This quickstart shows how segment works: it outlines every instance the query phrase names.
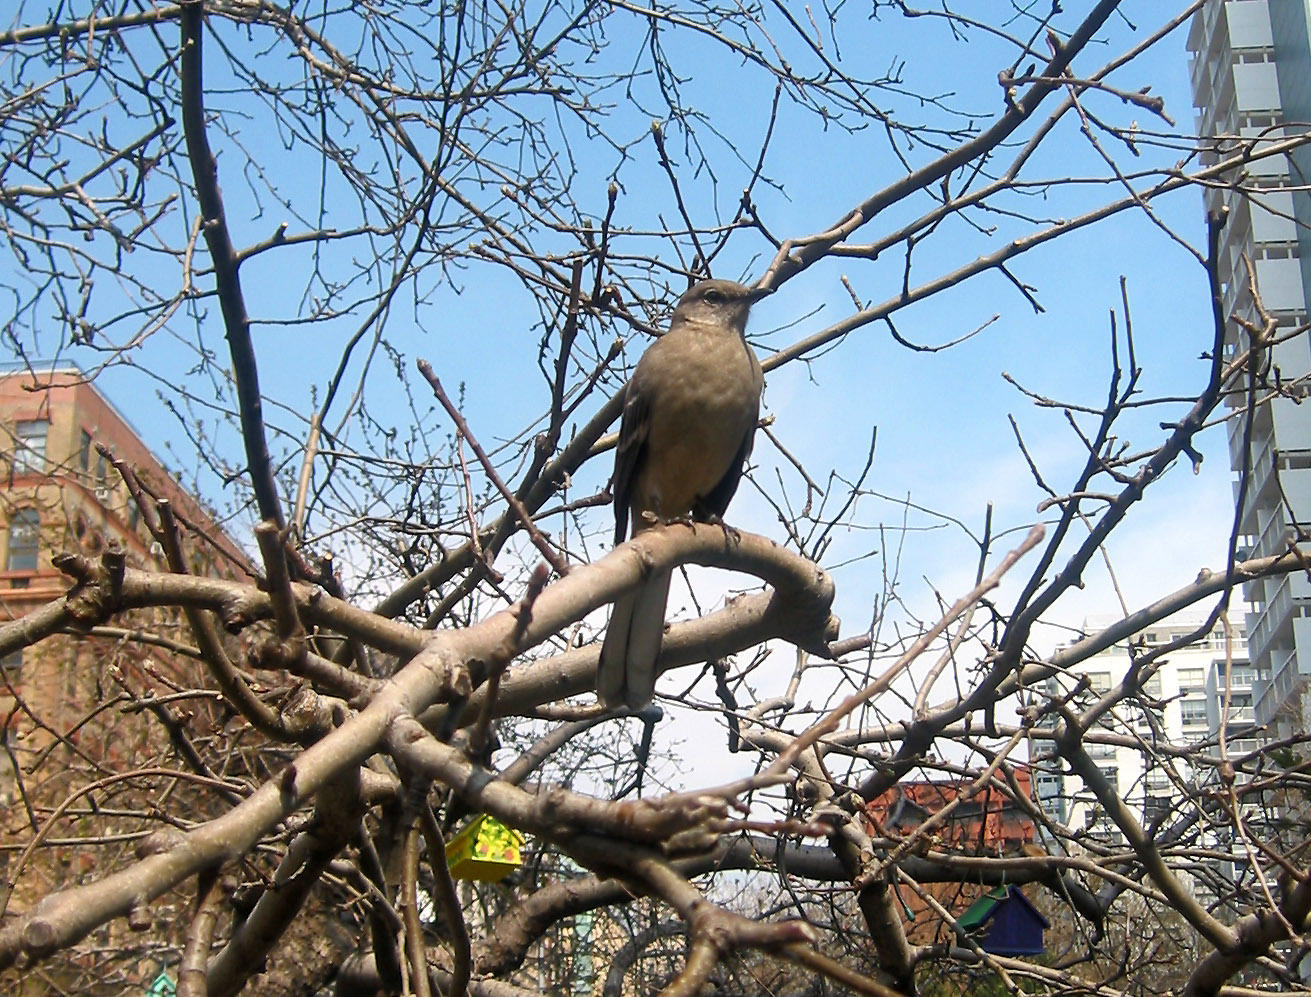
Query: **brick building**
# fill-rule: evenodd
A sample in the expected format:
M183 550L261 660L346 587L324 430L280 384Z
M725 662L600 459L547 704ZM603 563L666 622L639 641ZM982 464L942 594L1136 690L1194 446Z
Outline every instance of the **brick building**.
M874 835L894 839L908 836L945 809L949 812L941 825L929 833L921 847L967 855L1019 855L1034 847L1036 826L1025 805L1018 803L1013 793L991 784L974 794L967 793L971 783L950 781L917 781L896 785L866 805L866 819ZM929 944L952 939L953 932L930 902L918 891L907 884L896 885L897 899L908 939L913 944ZM920 883L920 887L956 919L994 887L977 882ZM1015 766L1014 776L1020 795L1027 799L1031 795L1030 772L1026 766Z
M150 810L162 796L196 791L185 782L147 775L181 769L177 751L182 738L200 745L220 731L225 719L201 680L201 665L185 649L195 642L178 613L167 609L128 613L88 632L57 635L4 657L0 664L0 886L6 918L20 912L56 884L66 886L124 858L135 842L159 826ZM71 580L52 565L52 555L72 551L96 558L112 544L123 550L129 567L165 570L163 551L141 522L141 512L101 446L133 469L145 487L168 502L186 528L183 549L193 571L228 577L242 576L249 562L206 510L176 483L125 419L75 367L0 371L0 623L15 620L65 593ZM65 976L42 981L36 974L21 984L21 994L84 991L86 982ZM114 970L105 985L133 986L157 971L147 956ZM37 839L42 847L24 852Z
M75 367L58 367L33 373L27 370L0 371L0 621L13 620L63 594L70 581L50 563L53 554L76 550L95 557L113 542L124 550L129 566L164 569L162 552L142 527L139 510L99 445L135 469L144 482L173 505L179 518L200 527L212 543L208 550L194 543L189 548L194 568L232 576L245 557L201 505L177 485L126 420ZM50 718L67 714L79 682L91 674L77 656L103 651L103 641L67 640L11 653L0 663L8 689L0 690L0 710L11 715L16 691L33 713ZM11 732L21 721L16 715L7 728Z

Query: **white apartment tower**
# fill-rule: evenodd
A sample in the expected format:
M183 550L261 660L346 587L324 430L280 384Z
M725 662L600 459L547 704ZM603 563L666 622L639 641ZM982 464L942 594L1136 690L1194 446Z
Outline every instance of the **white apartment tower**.
M1156 754L1142 750L1142 743L1191 748L1206 756L1217 754L1223 733L1226 753L1236 758L1258 747L1253 727L1256 692L1266 685L1262 671L1247 658L1247 645L1240 627L1228 638L1220 624L1193 644L1168 652L1138 697L1127 698L1084 738L1088 753L1119 795L1144 823L1178 806L1182 796L1210 776L1192 771L1188 762L1168 752ZM1120 844L1120 832L1101 815L1092 796L1043 743L1037 743L1032 758L1037 795L1057 822L1110 844ZM1123 641L1082 662L1063 680L1052 679L1047 691L1053 695L1068 694L1074 683L1086 676L1088 689L1076 703L1085 706L1124 681L1131 662L1128 644ZM1196 631L1202 622L1199 618L1169 618L1133 637L1139 653L1169 644ZM1089 621L1084 630L1095 633L1108 621Z
M1311 123L1311 42L1307 39L1311 11L1306 0L1207 0L1194 18L1189 35L1190 72L1200 134L1216 140L1203 154L1204 164L1239 150L1279 141ZM1205 190L1207 215L1228 208L1219 262L1226 315L1256 315L1245 260L1254 266L1261 303L1283 328L1306 322L1311 294L1311 201L1311 150L1304 148L1291 156L1274 156L1249 163L1245 171ZM1250 556L1281 554L1298 529L1311 529L1311 404L1303 403L1311 373L1311 350L1304 335L1273 346L1269 360L1281 384L1301 395L1268 399L1255 412L1249 440L1245 419L1229 422L1230 463L1237 472L1250 468L1240 527ZM1311 582L1304 571L1250 583L1243 593L1252 610L1246 619L1251 661L1259 674L1270 677L1254 688L1254 716L1277 736L1311 728L1311 696L1304 695L1311 678ZM1246 348L1246 335L1231 323L1226 355Z

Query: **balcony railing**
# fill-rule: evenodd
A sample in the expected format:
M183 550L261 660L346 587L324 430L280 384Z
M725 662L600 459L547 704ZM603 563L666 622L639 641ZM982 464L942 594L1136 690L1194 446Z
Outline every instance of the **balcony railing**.
M1290 576L1285 575L1281 580L1274 594L1257 616L1255 624L1250 630L1248 640L1249 646L1258 654L1268 646L1274 633L1290 615L1292 608L1291 585Z

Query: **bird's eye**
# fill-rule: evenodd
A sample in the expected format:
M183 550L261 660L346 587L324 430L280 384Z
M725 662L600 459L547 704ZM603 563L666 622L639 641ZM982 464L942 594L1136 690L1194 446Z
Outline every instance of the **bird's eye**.
M704 300L709 303L714 304L720 303L724 300L724 296L722 292L716 289L708 289L704 294Z

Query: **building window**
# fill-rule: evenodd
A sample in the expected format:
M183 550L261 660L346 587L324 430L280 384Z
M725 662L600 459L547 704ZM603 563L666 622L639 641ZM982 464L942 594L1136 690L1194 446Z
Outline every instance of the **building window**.
M1282 450L1278 452L1277 466L1281 469L1306 469L1311 468L1311 452L1301 449L1296 450Z
M1087 677L1089 681L1091 690L1096 693L1103 694L1109 691L1111 684L1111 676L1109 672L1096 672L1094 673L1089 673Z
M1282 113L1278 112L1240 115L1239 119L1240 127L1258 129L1273 128L1283 123Z
M1178 683L1180 691L1199 690L1205 687L1204 670L1199 667L1178 668Z
M43 420L19 421L16 427L15 438L14 473L40 473L45 471L47 433L49 424Z
M1254 666L1248 665L1234 665L1230 668L1229 677L1230 688L1236 689L1250 687L1256 679L1256 670ZM1220 675L1223 682L1223 664L1220 664Z
M1252 255L1257 259L1289 259L1298 257L1296 245L1292 244L1265 244L1258 247Z
M1257 48L1233 51L1230 58L1233 64L1245 63L1250 64L1254 63L1275 62L1275 54L1273 48Z
M1252 693L1232 693L1230 697L1228 721L1235 724L1243 722L1250 722L1255 719Z
M92 435L84 429L80 431L79 460L79 469L85 473L89 473L91 464L90 464L92 444Z
M8 673L16 676L21 669L23 658L23 648L21 647L0 657L0 672Z
M1112 823L1099 821L1097 825L1090 830L1089 835L1090 839L1105 846L1117 846L1123 844L1124 839L1122 831Z
M36 509L27 508L15 511L10 523L8 538L7 570L13 572L34 572L37 568L37 558L39 546L39 515Z
M1184 726L1206 725L1207 721L1205 700L1200 698L1186 698L1180 702L1181 716L1181 721Z

